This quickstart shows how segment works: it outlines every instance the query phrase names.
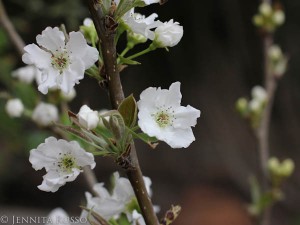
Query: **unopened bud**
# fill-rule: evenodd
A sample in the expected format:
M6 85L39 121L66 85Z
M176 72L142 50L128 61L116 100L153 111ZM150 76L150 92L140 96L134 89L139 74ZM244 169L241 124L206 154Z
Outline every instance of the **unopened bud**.
M112 115L109 119L109 124L112 132L117 140L120 140L121 139L124 132L125 127L122 127L122 125L119 121L117 117Z
M266 2L262 3L259 7L259 11L263 16L267 17L271 15L272 13L272 8L270 4L268 3L264 3Z
M277 25L282 25L285 21L285 15L283 11L281 10L276 10L273 14L273 18L272 18L274 23Z
M243 115L247 112L248 104L248 102L246 98L239 98L236 103L236 107L237 111Z

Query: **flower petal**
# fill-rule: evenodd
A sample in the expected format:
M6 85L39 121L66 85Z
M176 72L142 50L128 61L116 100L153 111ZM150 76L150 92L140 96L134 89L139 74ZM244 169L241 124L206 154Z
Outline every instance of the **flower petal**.
M54 69L53 67L49 67L47 70L43 70L42 73L42 75L43 81L42 78L39 84L38 89L41 93L46 94L47 94L49 89L57 87L57 79L59 75L60 77L59 71Z
M81 32L70 32L70 37L69 41L66 46L68 50L70 53L71 57L75 57L81 60L82 60L85 69L89 68L98 60L98 56L99 54L96 48L88 46L86 41L84 37Z
M25 45L24 49L26 53L22 55L22 61L27 64L34 64L37 68L42 69L44 69L50 67L51 63L51 54L43 50L36 45L34 44L30 44L26 46Z
M56 81L57 83L57 84L64 93L69 93L75 85L77 83L79 83L79 80L83 79L84 75L84 66L82 62L83 61L77 60L73 62L72 63L67 70L63 72L60 76L61 79Z
M62 49L65 47L65 38L63 32L58 29L57 27L51 28L52 27L47 27L42 33L42 34L37 36L36 39L37 43L41 46L45 48L53 53L55 53L55 51Z
M197 118L200 117L200 110L194 108L189 105L186 107L181 106L177 108L174 114L175 118L176 118L173 123L173 127L176 128L186 129L187 128L191 126L195 126L197 122Z
M186 128L188 129L173 129L165 130L165 132L161 132L160 139L164 141L173 148L187 148L195 139L193 132L191 128Z

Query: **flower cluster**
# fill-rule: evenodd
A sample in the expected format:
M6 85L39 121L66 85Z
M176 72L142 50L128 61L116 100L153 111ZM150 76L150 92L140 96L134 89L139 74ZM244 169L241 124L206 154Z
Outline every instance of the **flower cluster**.
M259 6L259 12L253 18L253 22L257 27L261 28L267 32L271 32L275 31L275 29L283 24L285 20L285 15L284 13L279 6L275 5L273 7L270 3L264 2Z
M163 22L156 20L158 16L156 13L154 13L147 17L144 15L135 12L135 8L132 8L122 16L121 22L121 26L125 27L127 31L128 37L128 41L134 45L140 43L144 43L148 39L153 41L153 48L159 48L172 47L178 44L181 39L183 35L183 28L178 22L174 22L172 18L169 22ZM144 3L141 5L147 5L161 2L158 0L152 1L140 1ZM117 7L120 0L115 0Z
M251 93L252 98L249 102L246 98L239 98L236 103L236 107L241 116L247 119L249 119L253 127L257 127L261 118L262 114L263 111L268 99L267 94L264 88L260 86L255 86L254 88L253 86Z
M98 196L94 197L88 192L86 192L87 205L86 208L98 214L106 220L110 220L113 219L117 220L121 214L125 214L129 222L133 222L138 221L140 225L145 224L144 220L141 214L138 212L139 210L134 192L132 186L127 178L120 177L119 173L115 172L113 175L113 182L114 186L110 194L106 188L104 187L104 183L99 183L94 186L94 191ZM144 180L148 194L151 196L151 191L150 187L151 185L151 181L149 177L144 177ZM88 218L88 211L84 210L81 215L82 218ZM154 209L157 211L160 209L156 206Z
M269 65L271 70L272 74L278 78L282 77L286 71L287 67L288 60L287 58L282 52L281 48L277 45L272 45L268 50Z
M24 49L26 53L22 57L23 62L27 64L36 66L42 72L41 80L38 87L39 91L44 94L48 94L48 89L53 88L60 88L64 93L69 93L76 83L84 77L84 71L92 66L98 59L98 52L96 48L88 46L84 37L80 32L70 32L69 37L67 41L63 32L56 27L55 28L47 27L42 33L35 38L39 46L32 44L27 45Z

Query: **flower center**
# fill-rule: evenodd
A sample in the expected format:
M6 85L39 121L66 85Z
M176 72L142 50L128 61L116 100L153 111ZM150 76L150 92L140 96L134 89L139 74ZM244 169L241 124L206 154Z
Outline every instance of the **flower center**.
M68 172L68 173L72 171L72 168L74 168L78 167L76 163L76 161L74 157L72 155L64 154L63 156L58 163L58 167L64 172Z
M67 53L68 52L62 52L58 53L54 55L52 55L51 60L52 58L51 64L54 68L58 70L60 73L61 74L63 73L63 69L64 71L68 66L70 62L69 61L69 57Z
M166 110L167 111L161 111L157 112L154 116L154 118L156 122L159 126L159 127L164 128L172 124L173 121L172 120L173 116Z

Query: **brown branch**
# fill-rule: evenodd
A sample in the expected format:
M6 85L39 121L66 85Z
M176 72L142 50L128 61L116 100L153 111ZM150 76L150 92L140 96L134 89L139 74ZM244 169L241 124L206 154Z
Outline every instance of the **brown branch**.
M5 30L10 38L12 42L21 57L23 55L25 51L24 50L25 44L24 42L15 29L12 23L8 17L3 3L2 0L0 0L0 22L2 26Z
M99 37L104 63L106 76L108 82L108 86L111 103L114 109L116 109L124 98L124 95L120 79L120 75L117 66L117 57L116 50L115 35L116 23L113 18L103 13L99 5L96 0L88 0L87 3ZM147 192L140 167L134 143L131 143L131 150L130 157L132 164L133 168L126 170L127 175L132 185L146 223L148 225L157 225L159 224L150 198Z

